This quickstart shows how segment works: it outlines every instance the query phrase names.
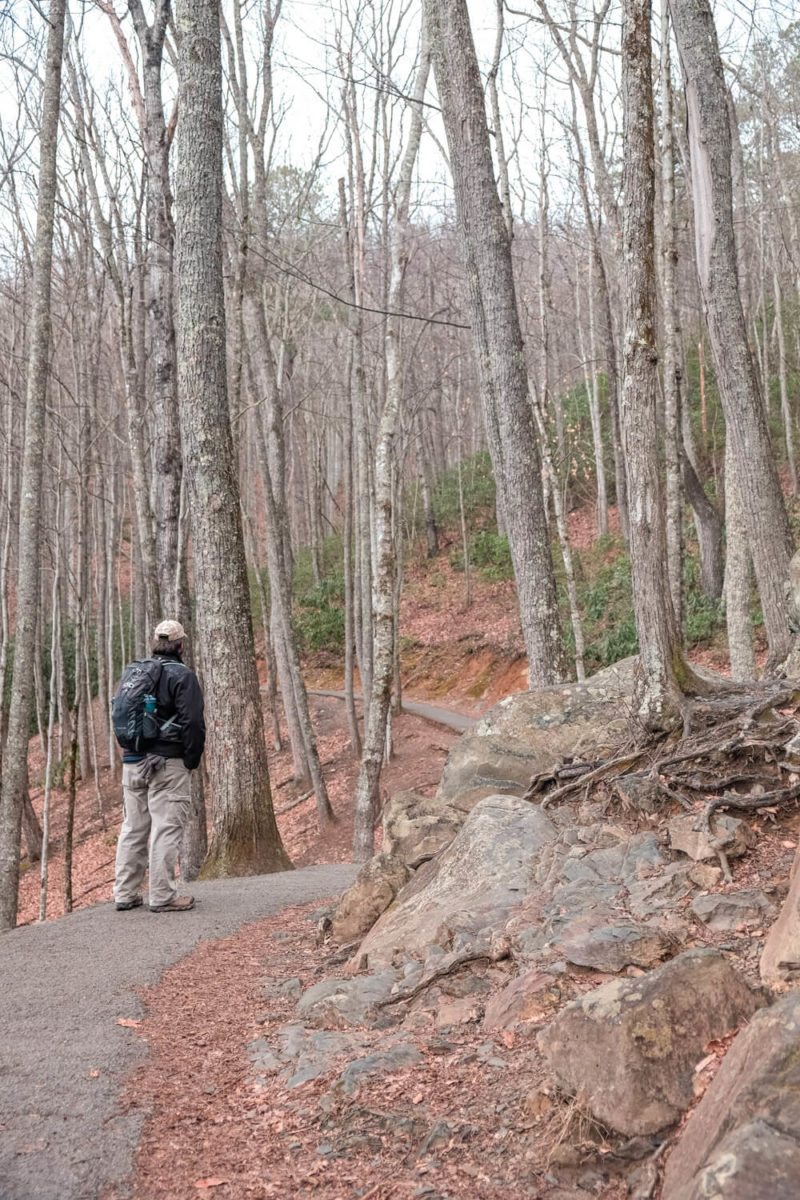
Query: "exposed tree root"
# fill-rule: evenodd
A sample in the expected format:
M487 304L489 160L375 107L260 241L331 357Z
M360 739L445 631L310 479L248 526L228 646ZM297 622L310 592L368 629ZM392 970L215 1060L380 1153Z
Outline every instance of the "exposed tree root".
M445 977L461 969L464 965L476 962L498 962L510 956L511 951L508 939L500 937L484 950L479 951L469 947L463 951L445 956L444 960L423 973L421 977L413 986L402 989L381 1000L375 1002L373 1008L378 1009L413 999L437 980Z
M726 687L720 695L707 695L685 700L682 737L643 734L618 746L608 759L566 762L552 770L533 777L524 797L530 802L539 796L542 809L576 795L588 796L592 788L603 785L627 804L638 784L652 796L659 796L697 814L696 830L705 832L719 857L726 878L730 878L725 841L715 837L710 825L714 813L722 809L751 812L783 805L800 799L800 749L787 751L788 744L800 734L800 689L784 682L765 685L748 684L735 690Z

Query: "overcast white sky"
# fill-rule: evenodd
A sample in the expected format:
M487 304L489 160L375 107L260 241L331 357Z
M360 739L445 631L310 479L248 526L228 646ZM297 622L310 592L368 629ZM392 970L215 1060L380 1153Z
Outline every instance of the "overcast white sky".
M342 88L333 47L338 14L346 0L284 0L274 56L276 102L283 114L276 159L304 167L314 159L326 120L326 94L336 108ZM557 82L563 73L558 61L544 50L547 40L536 25L507 15L507 54L513 53L524 109L521 105L507 60L502 81L506 96L507 144L512 130L522 128L520 159L529 205L536 193L542 65L547 61L550 75L548 103L564 103L565 95ZM731 62L736 62L750 42L754 25L759 35L800 17L800 0L718 0L716 12L720 38ZM98 11L91 0L70 0L70 12L82 43L96 89L101 96L111 84L129 108L127 86L117 46L106 16ZM35 62L27 31L32 26L42 31L44 23L31 0L0 0L0 49L14 53L23 64ZM28 69L0 58L0 115L7 146L14 137L20 90L30 83ZM424 139L420 157L420 201L430 204L441 199L446 187L447 171L434 136ZM496 13L494 0L468 0L476 42L483 67L487 67L494 41ZM401 90L407 86L417 42L417 24L412 4L404 55L400 56L390 82ZM334 131L327 146L323 176L333 185L344 169L340 139ZM369 111L379 79L364 60L356 70L365 111ZM557 145L561 135L557 122L550 120L547 127L553 147L552 186L558 194L561 165ZM259 0L244 5L247 23L256 24L261 7ZM34 184L35 144L24 158L28 183ZM610 47L619 45L619 28L612 15L606 38ZM608 96L612 98L618 59L608 59ZM430 131L443 140L435 107L429 110ZM515 0L511 7L533 11L533 0ZM435 90L431 79L427 98L435 105ZM655 0L654 29L658 29L659 0ZM116 0L117 12L127 12L125 0ZM361 0L368 15L374 11L370 0ZM612 103L609 122L613 126L616 114ZM0 148L0 181L5 156ZM398 10L401 0L386 0ZM136 40L126 16L132 44Z

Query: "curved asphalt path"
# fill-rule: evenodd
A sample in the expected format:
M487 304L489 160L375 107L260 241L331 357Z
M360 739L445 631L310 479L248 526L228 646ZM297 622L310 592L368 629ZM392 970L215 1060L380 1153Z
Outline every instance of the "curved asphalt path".
M477 723L477 719L450 709L446 709L420 702L403 699L402 704L402 711L419 716L434 723L444 725L452 729L462 732L473 727ZM307 688L309 695L333 697L344 700L346 694L342 691ZM363 700L362 694L356 694L355 699L359 701ZM262 687L262 691L267 690Z
M118 1018L139 1018L144 1010L133 989L156 983L164 969L189 954L200 940L224 938L236 932L241 924L277 913L282 908L338 894L353 880L357 869L352 863L312 867L274 875L191 884L199 905L192 913L155 915L143 909L117 913L111 902L83 909L65 919L20 928L0 937L0 1200L95 1200L106 1186L124 1181L131 1171L143 1117L119 1112L121 1077L146 1054L146 1047L134 1032L117 1024Z

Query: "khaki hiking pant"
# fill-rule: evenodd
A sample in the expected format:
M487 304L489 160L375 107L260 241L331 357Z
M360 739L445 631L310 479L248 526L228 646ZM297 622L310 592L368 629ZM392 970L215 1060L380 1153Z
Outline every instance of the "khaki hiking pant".
M138 894L149 865L149 901L151 908L169 904L177 892L174 876L184 829L190 813L191 803L190 774L181 759L166 759L163 768L153 774L148 785L142 780L137 763L123 765L123 822L117 845L114 897L116 903L131 902Z

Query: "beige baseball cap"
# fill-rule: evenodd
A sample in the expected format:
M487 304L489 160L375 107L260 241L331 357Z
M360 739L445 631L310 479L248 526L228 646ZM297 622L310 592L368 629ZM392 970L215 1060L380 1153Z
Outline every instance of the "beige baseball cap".
M156 640L175 641L179 641L184 640L186 636L185 631L181 623L175 620L168 619L161 622L156 628L153 635Z

